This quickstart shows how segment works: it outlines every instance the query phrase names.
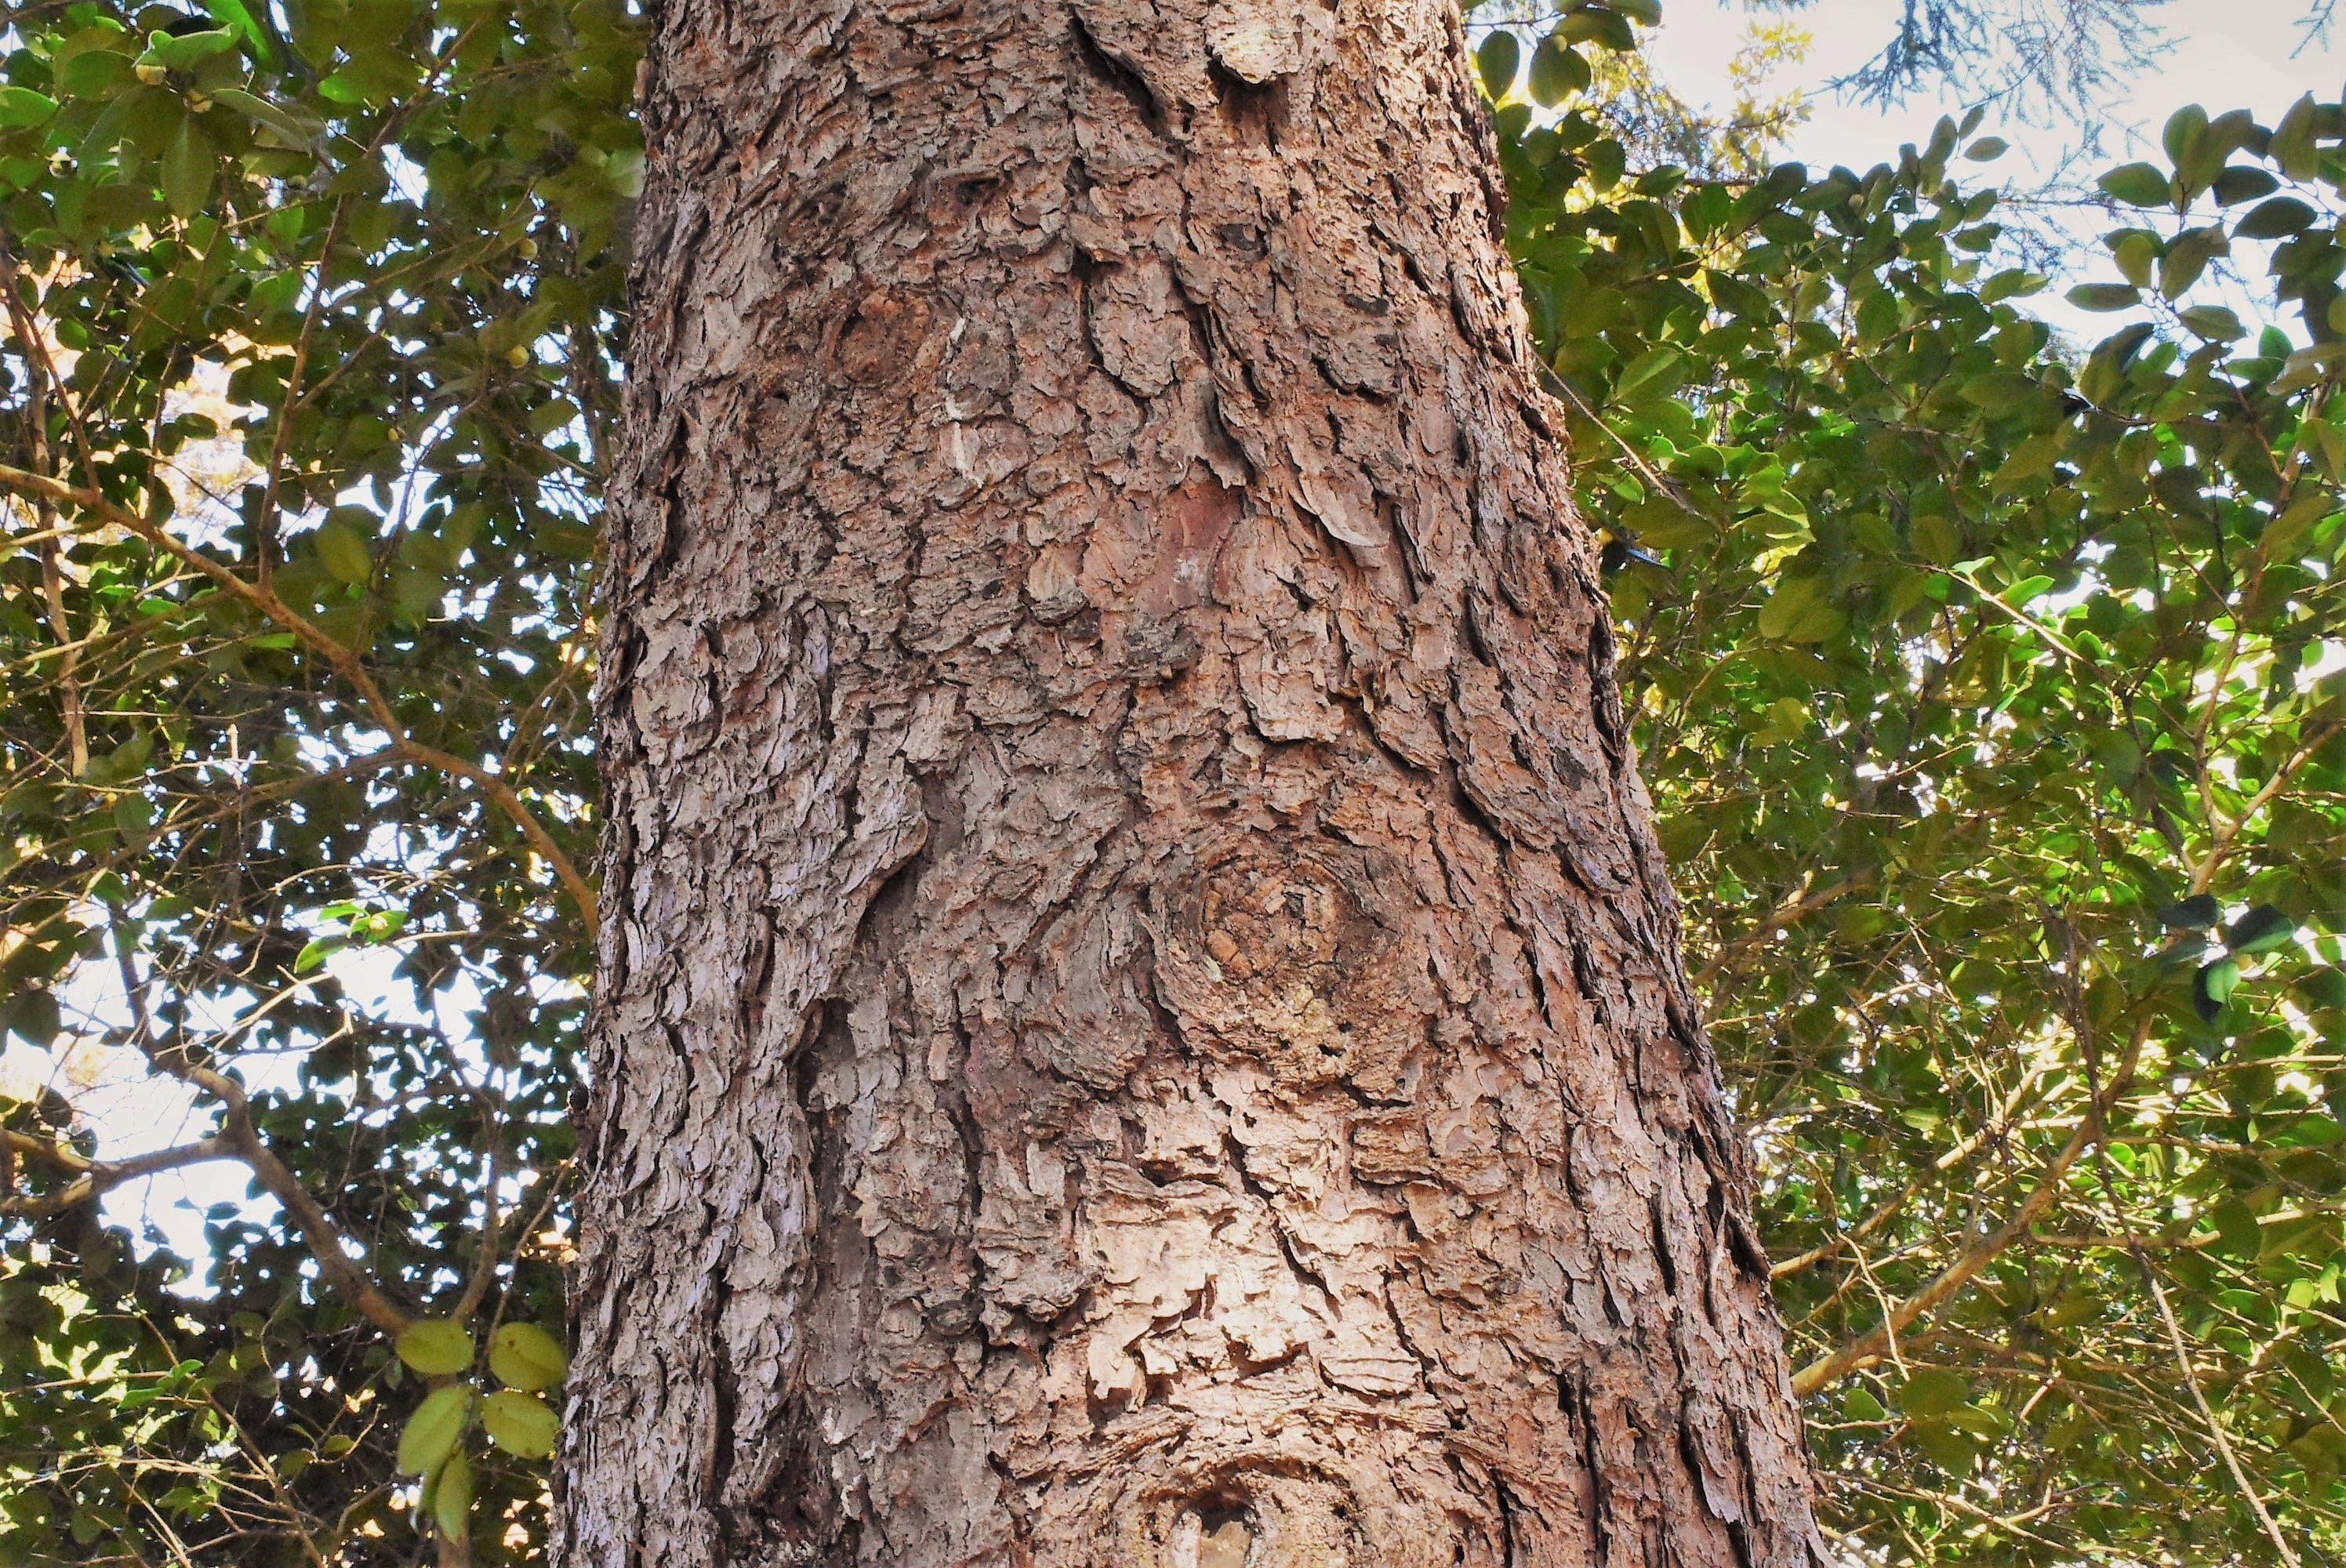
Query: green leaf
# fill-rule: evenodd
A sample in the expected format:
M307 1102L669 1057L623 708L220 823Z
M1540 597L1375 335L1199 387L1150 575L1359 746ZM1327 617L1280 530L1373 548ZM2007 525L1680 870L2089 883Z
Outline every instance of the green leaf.
M2156 264L2163 248L2158 236L2147 230L2131 228L2109 238L2110 249L2120 270L2127 281L2140 287L2149 287L2155 274Z
M2203 305L2185 309L2178 312L2182 324L2204 340L2221 342L2233 341L2246 335L2246 330L2234 311L2223 306Z
M1613 401L1628 407L1642 402L1667 395L1678 386L1684 369L1683 356L1674 349L1663 347L1647 351L1627 364L1617 378L1613 389Z
M1992 304L2004 299L2023 298L2041 291L2050 281L2048 275L2022 269L2008 269L1994 274L1979 290L1979 298L1984 304Z
M150 34L148 48L142 57L158 61L172 70L188 71L206 59L234 50L236 43L235 35L227 28L197 31L176 36L159 31Z
M560 1343L544 1329L525 1321L503 1324L493 1337L489 1352L490 1369L503 1382L518 1390L538 1390L560 1382L568 1373L568 1360Z
M1961 393L1965 402L1992 412L2004 412L2018 408L2034 400L2042 390L2042 383L2033 377L2018 372L1992 372L1973 377L1962 385Z
M2178 299L2196 282L2211 259L2229 251L2229 238L2220 228L2208 227L2188 230L2170 240L2157 268L2159 291L2168 300Z
M2179 169L2195 159L2207 135L2209 121L2205 109L2197 103L2180 107L2170 116L2162 131L2162 146L2170 162Z
M203 209L212 194L218 155L193 117L184 119L161 159L159 175L168 207L180 218L191 218Z
M1861 1383L1851 1386L1844 1400L1844 1412L1853 1420L1872 1422L1885 1420L1888 1414L1887 1410L1872 1393Z
M2319 485L2308 485L2267 524L2259 539L2259 554L2266 562L2287 560L2298 549L2314 524L2331 510L2337 498ZM2346 439L2341 439L2324 422L2307 433L2315 442L2326 446L2317 431L2327 434L2342 448L2336 456L2346 459Z
M2045 473L2063 453L2068 443L2071 429L2065 423L2027 438L2014 448L2012 454L1996 472L1992 484L1998 493L2007 493L2025 481ZM2033 584L2050 585L2051 577L2031 578ZM2007 595L2007 603L2022 603Z
M316 530L314 545L321 563L341 582L362 585L373 576L372 540L347 514L350 509L338 508Z
M1592 188L1600 192L1611 190L1620 180L1627 164L1627 148L1619 140L1608 138L1593 144L1584 154L1588 168L1588 183Z
M1636 46L1635 35L1627 16L1601 5L1587 5L1566 15L1554 35L1569 43L1593 42L1608 50L1618 52L1633 50Z
M469 1329L463 1323L449 1319L427 1319L415 1322L398 1337L394 1347L401 1360L414 1370L428 1377L453 1374L471 1367L475 1350Z
M2088 311L2106 312L2135 307L2142 301L2138 289L2129 285L2112 283L2086 283L2072 287L2066 296L2070 303Z
M2116 199L2140 208L2166 206L2174 201L2174 188L2168 174L2148 163L2137 162L2116 168L2102 176L2097 184L2100 190Z
M2068 1328L2097 1319L2106 1308L2102 1298L2089 1290L2074 1289L2063 1292L2045 1311L2044 1319L2049 1327Z
M150 827L154 820L154 807L142 794L127 793L117 797L111 813L117 829L127 840L136 840Z
M2270 952L2287 945L2295 938L2297 923L2278 907L2267 902L2252 907L2227 930L2226 942L2229 952L2235 955L2245 956Z
M221 25L234 30L256 60L272 61L281 68L290 66L273 26L241 0L206 0L205 10Z
M543 1459L552 1452L558 1436L559 1421L556 1413L537 1395L510 1390L490 1394L482 1402L482 1420L484 1430L498 1446L525 1459Z
M2213 1023L2241 979L2240 965L2228 957L2203 966L2195 975L2193 992L2194 1008L2203 1022Z
M2272 134L2268 148L2269 156L2280 166L2285 178L2298 181L2310 180L2318 171L2319 163L2314 137L2318 107L2310 92L2300 97L2285 113Z
M1841 628L1845 619L1825 596L1822 585L1813 577L1790 577L1780 583L1761 609L1758 620L1758 630L1764 636L1797 644L1821 641Z
M453 1542L464 1538L474 1493L474 1480L468 1459L461 1450L451 1453L434 1476L431 1489L430 1510L441 1537Z
M1974 141L1964 151L1964 157L1969 160L1981 162L1991 161L2002 156L2007 149L2007 144L2004 139L1994 137L1985 137Z
M55 99L31 88L19 86L0 87L0 128L22 128L43 124L56 112L58 106Z
M2211 893L2198 893L2159 911L2158 918L2163 926L2175 930L2204 930L2214 926L2221 917L2221 904Z
M2211 188L2213 196L2220 205L2228 206L2270 195L2279 188L2279 181L2268 170L2246 166L2232 166L2222 169L2217 176Z
M471 1412L474 1392L470 1385L457 1384L432 1390L419 1405L402 1430L397 1454L398 1468L404 1473L423 1475L432 1472L449 1455L462 1433Z
M1941 1414L1963 1405L1968 1394L1968 1381L1962 1374L1946 1369L1923 1368L1912 1370L1893 1392L1899 1410L1910 1417L1927 1417Z
M1550 35L1534 51L1530 64L1529 88L1535 102L1552 107L1572 95L1587 89L1593 79L1590 66L1581 56Z
M1647 26L1659 25L1663 14L1660 0L1605 0L1608 8L1619 13L1636 22Z
M1926 1456L1942 1468L1957 1476L1967 1474L1977 1461L1979 1451L1978 1441L1949 1421L1930 1421L1917 1424L1912 1432L1914 1441Z
M2023 607L2049 590L2056 580L2048 575L2038 575L2024 579L2013 585L1999 596L2004 603L2016 608Z
M237 110L277 133L291 146L303 146L315 136L319 127L305 122L289 111L242 89L223 87L213 90L211 96L215 103Z
M2281 239L2300 231L2315 221L2317 214L2307 203L2293 197L2277 196L2254 207L2233 229L2239 238L2256 239Z
M1520 44L1512 31L1501 26L1486 36L1476 53L1477 71L1488 97L1494 102L1503 101L1511 90L1517 76L1521 55Z

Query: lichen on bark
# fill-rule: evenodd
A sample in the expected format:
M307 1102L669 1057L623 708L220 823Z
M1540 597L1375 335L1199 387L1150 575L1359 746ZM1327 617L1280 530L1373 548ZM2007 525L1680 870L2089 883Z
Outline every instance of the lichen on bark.
M1496 229L1498 194L1455 15L1440 0L667 1L648 71L627 450L613 488L600 726L610 820L559 1560L567 1564L1806 1564L1820 1549L1765 1266L1746 1218L1749 1172L1678 958L1678 915L1614 688L1609 629Z

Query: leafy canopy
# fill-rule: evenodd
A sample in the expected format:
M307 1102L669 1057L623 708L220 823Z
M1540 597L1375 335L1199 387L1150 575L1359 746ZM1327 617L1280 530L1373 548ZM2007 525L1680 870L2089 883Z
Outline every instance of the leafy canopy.
M1613 107L1651 0L1613 0L1480 36L1528 308L1613 592L1627 686L1720 1049L1767 1176L1761 1207L1836 1533L1892 1563L2331 1560L2345 1549L2346 1390L2338 1379L2346 871L2346 635L2338 630L2346 110L2309 97L2275 126L2187 110L2157 160L2112 172L2107 264L2070 295L2111 331L2072 345L2030 312L2048 280L2002 261L1993 138L1954 124L1867 173L1767 167L1760 139L1689 171ZM638 25L604 0L332 0L192 12L89 1L18 11L0 78L0 1022L42 1074L0 1105L0 1556L257 1562L536 1553L565 1353L557 1335L594 797L585 728L598 466L614 414ZM106 1222L152 1173L240 1161L256 1201L215 1208L191 1260Z

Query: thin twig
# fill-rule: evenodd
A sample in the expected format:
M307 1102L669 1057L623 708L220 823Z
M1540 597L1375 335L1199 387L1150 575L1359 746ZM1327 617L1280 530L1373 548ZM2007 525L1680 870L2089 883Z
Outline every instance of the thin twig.
M2063 911L2053 915L2063 942L2063 980L2071 1032L2078 1043L2085 1068L2092 1114L2096 1174L2137 1272L2152 1295L2164 1327L2176 1366L2229 1472L2287 1568L2301 1568L2298 1555L2288 1543L2243 1468L2192 1367L2188 1349L2166 1294L2141 1241L2135 1236L2112 1172L2102 1125L2104 1109L2099 1086L2098 1051L2080 979L2075 930Z
M118 505L100 494L20 469L0 465L0 488L82 509L134 534L203 575L225 594L263 615L326 662L353 690L400 756L473 782L511 820L554 870L591 932L597 925L596 896L570 858L504 778L462 758L414 739L359 657L288 606L273 590L250 582L227 566L186 545L158 524Z

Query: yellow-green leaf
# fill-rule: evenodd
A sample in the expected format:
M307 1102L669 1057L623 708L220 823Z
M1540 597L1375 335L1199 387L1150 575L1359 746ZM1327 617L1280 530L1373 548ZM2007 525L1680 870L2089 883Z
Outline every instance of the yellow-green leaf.
M1966 1380L1959 1373L1943 1369L1927 1368L1913 1369L1894 1393L1900 1410L1912 1418L1943 1413L1963 1404L1968 1390Z
M316 530L315 544L320 562L335 576L345 583L364 583L372 575L373 565L371 540L354 524L341 515L332 515Z
M489 1367L499 1380L515 1389L537 1390L560 1382L568 1373L567 1357L559 1342L539 1327L524 1321L504 1324L492 1339L489 1353Z
M460 1450L450 1454L434 1478L430 1502L434 1519L443 1538L453 1541L463 1537L474 1492L474 1478L466 1455Z
M449 1375L467 1369L474 1359L474 1346L469 1329L454 1319L437 1319L419 1320L400 1335L394 1347L401 1359L413 1369L427 1376Z
M2134 286L2114 283L2086 283L2074 286L2066 296L2071 304L2089 311L2106 312L2128 308L2140 303L2139 291Z
M2118 200L2133 206L2146 208L2168 205L2173 199L2173 189L2168 175L2146 161L2119 167L2104 175L2097 183L2102 191Z
M474 1390L468 1385L457 1384L439 1389L427 1395L405 1423L399 1441L397 1461L402 1472L419 1475L432 1472L450 1453L463 1431L471 1410Z
M18 86L0 87L0 128L18 128L43 124L59 107L55 99L34 89Z
M499 1446L525 1459L541 1459L553 1452L560 1423L555 1411L537 1395L509 1390L488 1395L482 1402L482 1424L491 1439Z

